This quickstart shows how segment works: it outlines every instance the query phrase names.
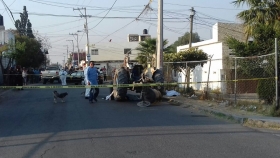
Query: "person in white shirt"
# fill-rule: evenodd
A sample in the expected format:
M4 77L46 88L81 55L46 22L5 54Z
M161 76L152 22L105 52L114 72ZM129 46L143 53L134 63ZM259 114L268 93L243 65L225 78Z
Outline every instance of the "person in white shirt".
M66 81L67 73L64 69L60 69L62 70L59 72L60 79L62 84L62 86L66 86L67 85Z
M84 74L84 81L85 85L88 85L87 73L88 67L85 62L83 66ZM90 89L92 88L86 88L85 93L85 99L88 99L90 95Z
M26 71L25 67L23 67L22 75L23 81L23 85L27 85L27 69Z

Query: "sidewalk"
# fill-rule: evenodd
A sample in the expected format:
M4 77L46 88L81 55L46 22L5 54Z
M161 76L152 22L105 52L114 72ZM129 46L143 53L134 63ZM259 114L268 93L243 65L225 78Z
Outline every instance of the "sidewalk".
M200 100L192 98L188 98L183 96L178 96L174 97L163 97L168 100L169 103L176 106L180 106L184 108L189 108L191 107L211 115L236 122L237 122L245 126L263 128L267 128L280 130L280 118L278 117L273 117L265 116L261 114L250 112L244 110L240 110L232 107L233 106L228 105L224 102L225 103L219 103L212 101L208 101Z

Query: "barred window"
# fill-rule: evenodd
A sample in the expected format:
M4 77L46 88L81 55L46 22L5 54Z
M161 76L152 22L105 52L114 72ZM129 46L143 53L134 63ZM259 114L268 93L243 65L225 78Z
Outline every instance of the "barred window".
M91 49L91 55L98 55L98 49Z

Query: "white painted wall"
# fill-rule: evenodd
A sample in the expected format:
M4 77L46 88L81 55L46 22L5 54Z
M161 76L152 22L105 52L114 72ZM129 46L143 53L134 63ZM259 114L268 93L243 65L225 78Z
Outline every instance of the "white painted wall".
M123 60L125 56L124 53L124 48L131 48L132 50L131 54L130 55L130 60L135 60L135 59L137 56L138 51L134 50L138 45L138 42L127 42L121 43L107 42L109 43L105 45L99 44L97 44L93 46L90 46L90 50L93 49L98 49L98 55L91 55L90 60L96 61L100 61L119 60ZM85 50L87 50L86 48L85 46ZM87 52L86 53L87 55Z
M223 69L222 64L222 43L212 43L214 44L204 45L197 48L202 50L209 55L213 55L211 63L211 65L209 77L209 81L220 81L221 79L221 70ZM190 82L207 82L210 62L209 61L202 66L204 67L198 66L192 71L190 75ZM196 90L202 90L206 89L206 83L198 83L194 84L189 84ZM223 88L221 84L221 82L215 82L213 83L209 83L208 86L210 89ZM187 72L181 72L179 73L178 74L178 83L185 82L185 73ZM180 85L181 88L185 85Z

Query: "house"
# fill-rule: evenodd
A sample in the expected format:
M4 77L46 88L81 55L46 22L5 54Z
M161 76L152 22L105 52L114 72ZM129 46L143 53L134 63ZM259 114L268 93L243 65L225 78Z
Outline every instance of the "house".
M8 30L5 30L3 17L4 16L0 15L0 47L5 45L8 44L15 43L15 37L12 31ZM1 62L2 62L4 70L6 68L7 68L9 60L10 59L4 56L10 52L8 51L4 51L2 54ZM1 67L0 70L0 85L2 85L4 81L3 80L3 73Z
M136 59L138 52L139 51L135 50L138 45L138 42L126 42L122 44L112 43L110 40L106 46L97 44L93 46L90 46L89 50L90 50L89 58L86 60L95 61L95 67L99 68L100 69L104 67L104 65L107 70L108 75L111 76L111 72L115 69L120 67L120 66L124 61L126 54L128 54L130 63L129 62L130 67L135 64L137 63ZM87 51L87 46L86 49Z
M227 90L226 83L221 81L228 80L230 75L229 73L232 68L232 66L229 59L231 51L229 47L225 43L226 37L230 36L235 38L240 41L245 41L245 35L243 29L242 24L228 23L221 23L219 22L212 26L212 39L207 40L195 43L192 43L192 47L203 50L204 52L208 54L211 59L211 62L209 61L201 67L202 66L198 66L193 70L191 71L190 78L190 82L195 82L189 86L191 86L196 90L206 90L207 85L206 81L220 81L218 82L208 82L208 88L213 90L214 89L220 89L224 94ZM178 82L186 82L185 77L185 71L178 73ZM177 52L189 49L189 45L182 46L177 46ZM204 82L202 83L196 83L197 82ZM209 68L210 65L210 70Z

